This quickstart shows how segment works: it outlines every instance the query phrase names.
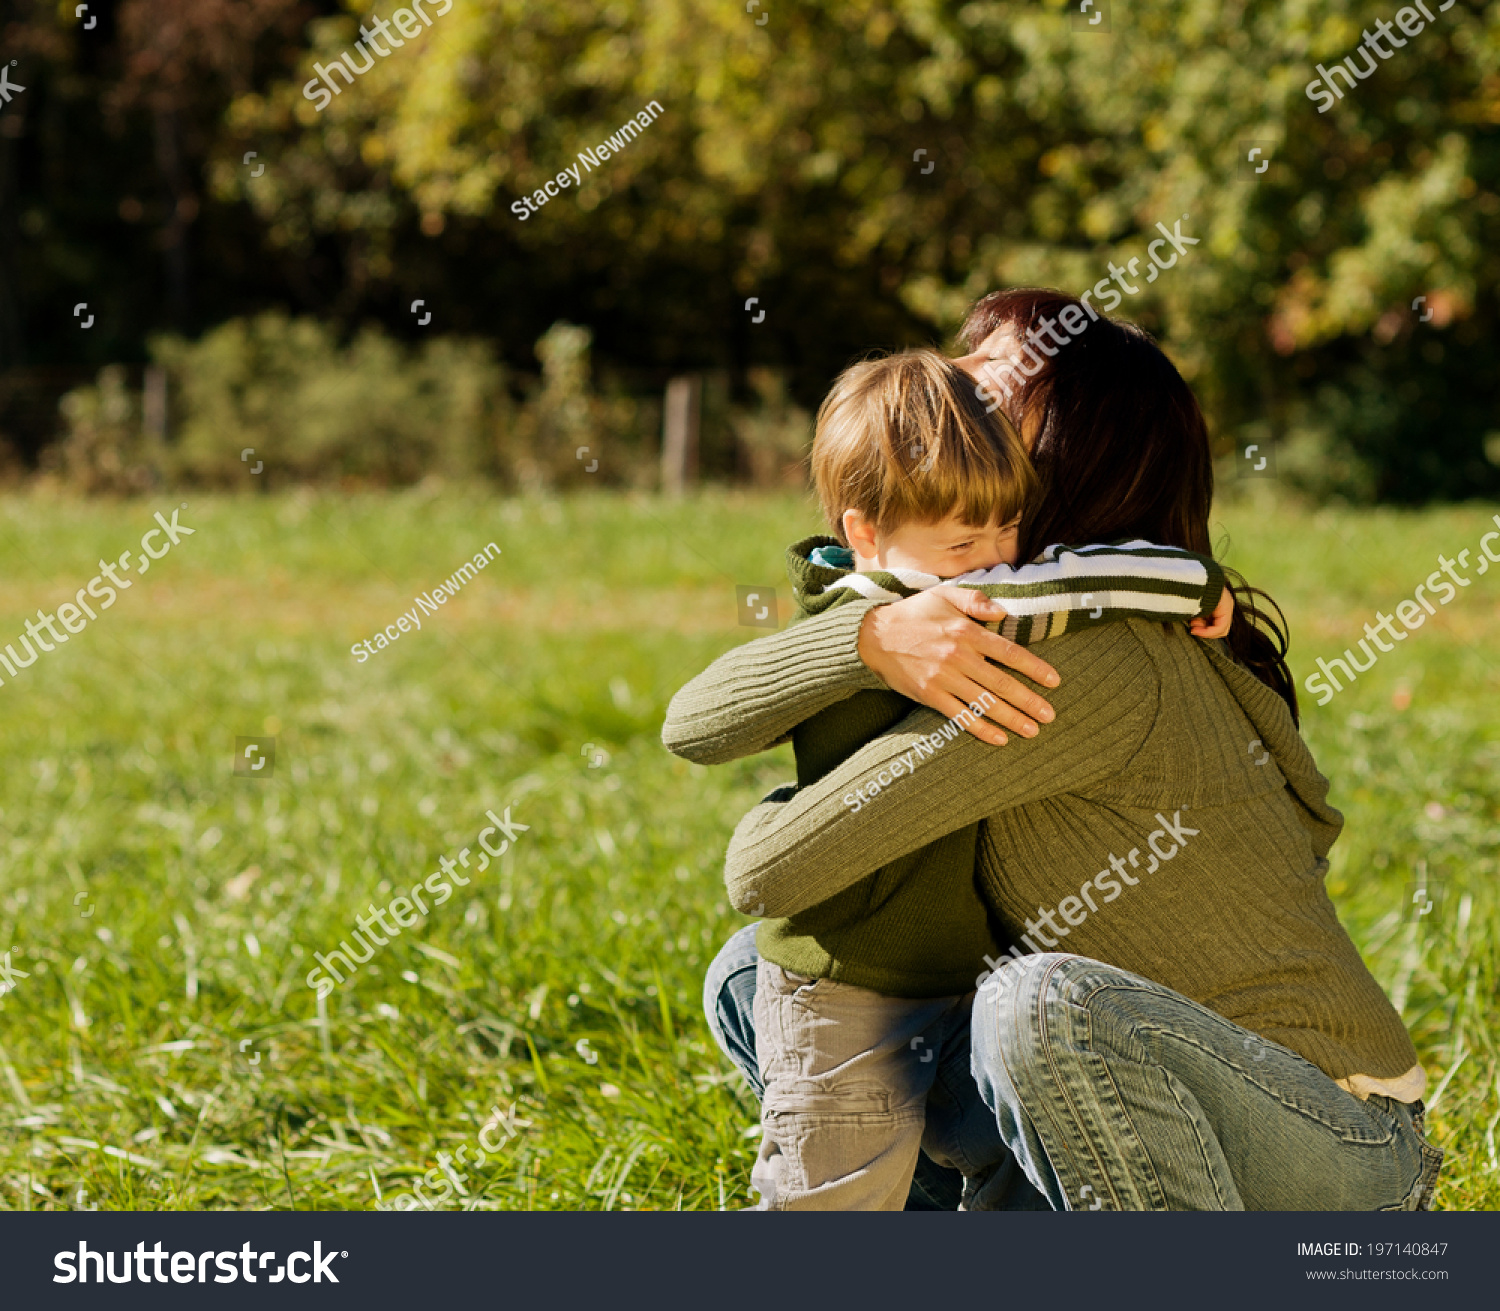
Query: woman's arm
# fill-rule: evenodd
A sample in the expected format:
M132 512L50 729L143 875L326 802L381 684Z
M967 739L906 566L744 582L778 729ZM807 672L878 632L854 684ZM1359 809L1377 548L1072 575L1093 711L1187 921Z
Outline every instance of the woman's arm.
M861 662L857 650L858 629L874 602L853 602L729 651L677 692L668 708L662 734L664 745L673 753L700 764L721 763L756 753L780 742L802 721L859 690L884 688L882 680Z
M1050 652L1065 676L1056 697L1059 720L1047 733L998 753L929 710L918 710L818 782L793 794L782 789L747 814L736 829L726 860L726 883L735 908L775 917L793 914L826 900L887 863L983 818L1047 796L1077 791L1118 773L1136 752L1155 718L1159 685L1155 668L1127 624L1117 624L1058 640Z
M676 754L700 764L721 763L755 753L784 741L793 728L814 714L862 689L885 689L883 680L860 660L860 626L877 602L854 601L728 652L680 690L669 705L662 733L664 745ZM1012 676L996 668L991 681L998 702L987 713L1016 731L1036 733L1029 715L1049 722L1053 714L1047 702ZM1056 675L1050 666L1018 644L980 627L946 604L942 607L983 638L982 650L1041 683L1056 684ZM988 599L971 589L952 589L965 608L981 621L991 617ZM993 615L1004 616L1004 609L996 604Z
M1023 644L1087 623L1131 617L1181 619L1212 612L1223 588L1223 573L1210 558L1135 541L1125 545L1049 549L1045 561L1025 566L984 588L942 586L885 607L900 614L893 618L871 614L872 602L852 602L727 653L673 697L662 731L666 748L699 764L721 763L776 746L803 720L859 690L889 688L952 717L986 692L987 716L969 730L994 746L1006 743L1005 728L1029 738L1055 717L1049 703L999 666L1007 666L1043 686L1056 687L1057 673ZM1005 620L1013 610L1027 616L1007 624L1004 636L980 625Z
M859 656L894 691L952 718L966 705L1004 695L990 663L989 631L967 621L991 622L997 612L965 599L971 588L945 585L870 613L860 633ZM1187 619L1179 603L1196 597L1197 616L1188 625L1196 637L1224 637L1234 611L1222 568L1209 557L1139 542L1122 547L1049 548L1047 553L1075 595L1117 617ZM989 745L1004 745L1006 733L983 718L967 730ZM1030 564L1015 574L1023 593L1036 590L1041 566ZM1049 626L1014 631L1016 620L1006 620L1002 630L1025 641L1047 634ZM1082 616L1061 606L1067 627L1073 627ZM1030 737L1024 728L1007 725Z

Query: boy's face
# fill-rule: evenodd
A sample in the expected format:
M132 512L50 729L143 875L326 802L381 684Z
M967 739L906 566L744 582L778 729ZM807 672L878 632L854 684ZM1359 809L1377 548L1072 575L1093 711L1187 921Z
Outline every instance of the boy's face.
M855 570L862 573L878 569L905 568L945 578L1003 563L1014 565L1017 557L1019 518L1002 525L996 516L983 528L964 524L956 514L932 524L909 523L886 535L876 535L872 525L855 510L847 510L843 517L844 532L855 554Z

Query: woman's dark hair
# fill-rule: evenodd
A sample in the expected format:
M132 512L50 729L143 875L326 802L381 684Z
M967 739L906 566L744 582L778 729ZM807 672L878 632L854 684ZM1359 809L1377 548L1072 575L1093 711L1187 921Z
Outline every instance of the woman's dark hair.
M991 293L972 306L959 337L969 354L1001 327L1012 337L982 375L992 398L1028 441L1040 482L1040 496L1022 523L1020 559L1030 559L1050 543L1078 544L1139 538L1212 556L1208 524L1213 494L1213 471L1207 427L1201 409L1184 379L1148 333L1133 325L1111 321L1083 302L1055 290L1023 288ZM1285 659L1290 633L1284 616L1270 595L1249 586L1239 574L1228 571L1237 606L1227 642L1237 659L1283 698L1299 722L1295 685Z

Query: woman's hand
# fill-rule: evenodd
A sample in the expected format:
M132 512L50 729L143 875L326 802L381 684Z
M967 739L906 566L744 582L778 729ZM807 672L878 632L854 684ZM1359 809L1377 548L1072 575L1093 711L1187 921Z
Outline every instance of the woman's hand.
M1050 703L988 660L999 661L1039 684L1055 688L1061 680L1054 669L1025 648L979 625L1006 617L1005 607L971 588L938 586L903 600L870 609L861 628L858 645L859 658L897 692L952 719L986 690L1000 701L985 712L992 719L1027 738L1038 734L1037 720L1048 723L1055 717ZM994 745L1004 745L1007 734L986 719L979 719L967 728L973 736Z
M1211 619L1196 618L1192 620L1189 626L1193 635L1203 639L1214 639L1226 637L1230 630L1234 614L1235 604L1232 592L1226 586Z

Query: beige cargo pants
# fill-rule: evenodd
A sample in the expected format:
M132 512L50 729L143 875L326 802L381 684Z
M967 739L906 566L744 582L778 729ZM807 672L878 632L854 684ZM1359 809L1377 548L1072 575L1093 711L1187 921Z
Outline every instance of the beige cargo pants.
M945 1041L966 1040L973 994L918 1000L894 998L836 980L804 978L761 958L758 967L754 1012L758 1063L765 1087L762 1109L762 1142L751 1177L763 1210L901 1210L906 1201L924 1135L928 1099ZM940 1160L969 1172L972 1162Z

